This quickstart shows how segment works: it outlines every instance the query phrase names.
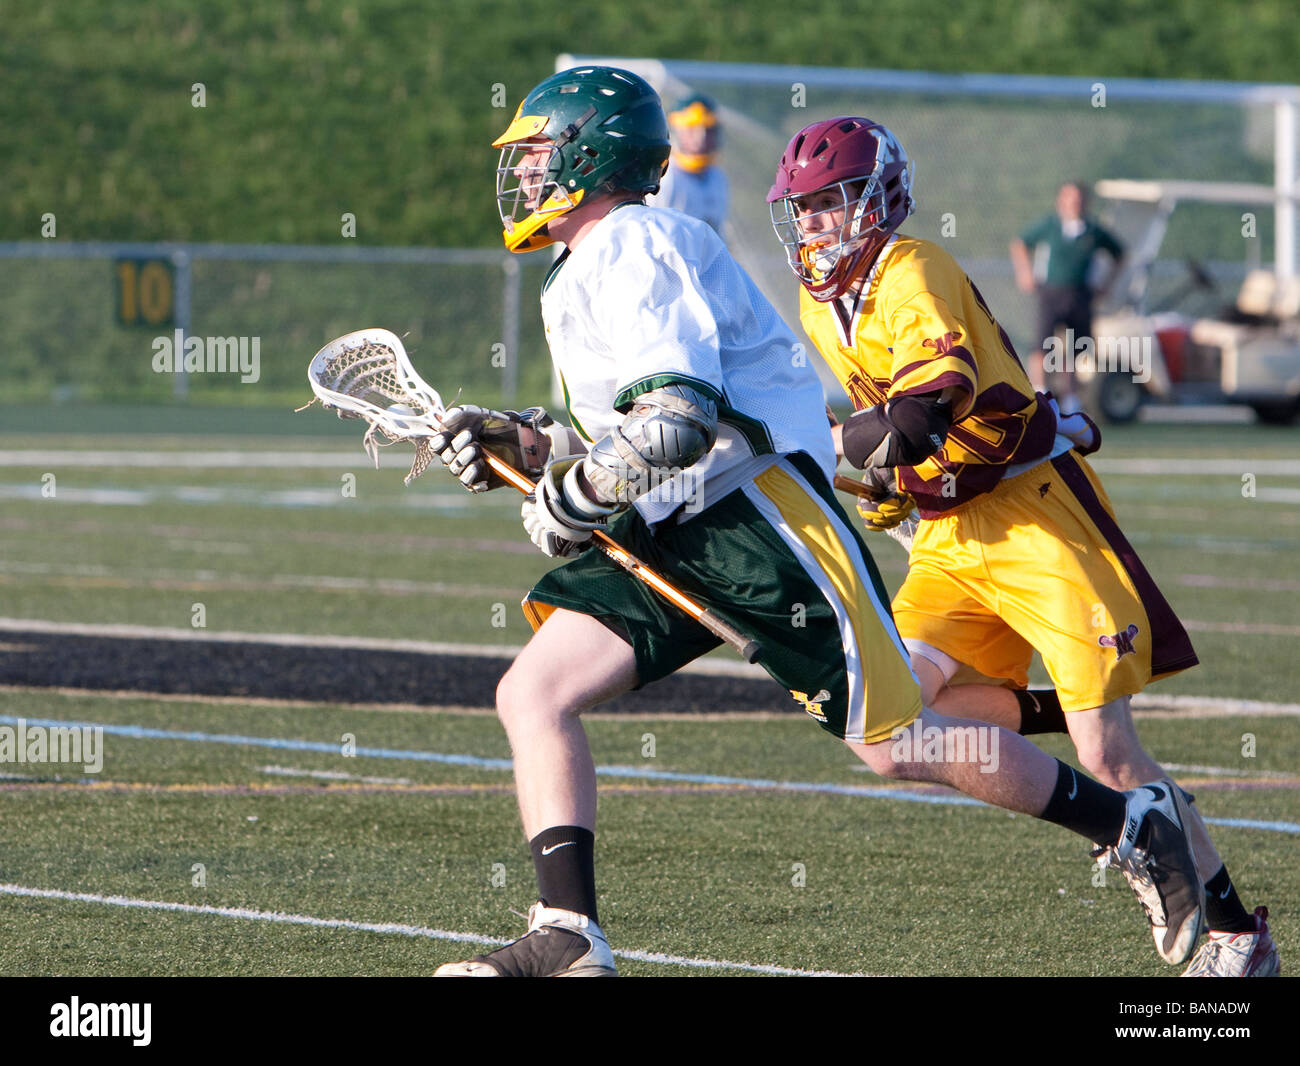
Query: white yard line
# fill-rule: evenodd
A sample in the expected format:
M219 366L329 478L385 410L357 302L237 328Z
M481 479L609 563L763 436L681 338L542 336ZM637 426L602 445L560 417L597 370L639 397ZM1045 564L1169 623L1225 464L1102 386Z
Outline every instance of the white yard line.
M200 506L224 505L295 509L312 508L355 507L359 505L356 498L343 496L338 488L261 489L249 486L203 487L167 485L141 489L111 487L89 488L74 486L58 487L55 499L63 504L80 505L144 507L165 503ZM431 487L420 491L379 500L378 507L440 511L462 514L472 507L495 512L507 509L502 500L474 501L467 492ZM41 484L33 482L29 484L0 484L0 500L44 500ZM373 506L364 500L359 503L363 508Z
M1133 697L1132 704L1135 715L1148 718L1212 719L1242 717L1300 717L1300 704L1271 702L1228 698L1181 695L1162 695L1154 693L1141 693Z
M199 905L51 889L41 889L11 884L0 884L0 894L13 896L105 905L126 908L209 916L338 930L364 932L474 944L501 945L509 941L476 933L457 932L399 923L379 923L262 911L250 908ZM709 970L728 970L782 976L827 977L870 976L866 974L847 974L830 971L814 971L763 964L698 958L637 950L614 950L613 955L626 960Z
M392 785L409 785L413 783L411 779L367 776L352 774L342 771L312 770L271 765L258 768L261 773L274 776L299 777L333 781L349 781L369 784Z
M1184 619L1183 623L1186 629L1193 632L1233 633L1247 635L1270 636L1300 636L1300 626L1265 623L1235 622L1214 622L1191 619Z
M183 451L42 449L0 450L0 467L119 467L207 469L287 469L354 467L374 464L359 447L349 451L274 451L206 450L199 448ZM410 467L410 453L381 452L379 466L406 469Z
M61 563L57 564L0 560L0 574L47 576L55 579L82 578L93 579L97 587L103 587L104 578L122 585L156 589L201 587L214 590L245 591L268 588L303 589L325 592L356 592L400 596L498 597L507 602L515 602L520 596L520 587L420 581L392 578L374 578L280 573L267 575L229 573L212 569L188 570L136 570L98 565Z
M1280 771L1258 770L1172 763L1156 758L1157 762L1166 770L1178 773L1193 774L1214 777L1223 777L1248 779L1253 778L1268 780L1293 780L1298 775Z
M598 778L645 780L681 784L720 785L776 793L836 795L937 806L989 807L977 799L948 790L920 792L898 787L848 785L831 782L778 780L647 768L643 766L597 765L594 770ZM0 714L0 724L102 730L102 735L144 740L156 740L334 754L340 749L336 742L311 741L299 738L210 733L190 730L172 730L128 724L36 718L27 719ZM354 754L359 758L376 758L478 769L490 772L513 772L511 760L463 753L358 746ZM1300 824L1275 820L1206 818L1207 824L1234 826L1300 836Z
M447 643L411 640L307 635L284 633L254 633L117 624L70 623L0 617L0 632L28 632L110 638L175 640L257 644L279 646L408 652L423 654L512 659L522 650L522 646ZM703 659L687 665L681 672L709 676L768 677L760 666L721 659Z
M423 654L513 659L523 648L517 645L487 645L376 638L309 635L286 633L257 633L119 624L100 624L0 617L0 632L29 632L111 638L174 640L403 652ZM1300 705L1263 703L1202 697L1161 697L1142 694L1134 698L1134 708L1171 706L1171 701L1188 700L1198 707L1248 706L1260 709L1242 713L1297 713L1293 709L1268 711L1263 708L1300 708ZM697 675L762 679L768 676L761 666L710 657L690 663L679 672ZM1300 626L1186 620L1185 625L1192 631L1287 636L1300 635Z
M368 460L359 448L344 451L266 450L208 450L197 448L186 450L43 449L0 449L0 467L115 467L212 469L279 468L324 468L355 466ZM1092 458L1088 461L1099 473L1120 475L1175 476L1239 475L1246 473L1300 478L1300 459L1260 459L1244 456L1236 458ZM380 467L409 468L409 453L380 452Z
M1210 588L1224 588L1254 591L1281 592L1300 592L1300 580L1290 579L1274 579L1237 576L1223 577L1225 576L1192 573L1179 575L1174 578L1175 583L1189 587Z
M285 708L326 706L343 710L432 714L439 713L475 716L496 715L493 709L481 707L373 702L324 704L314 700L244 696L225 696L191 693L163 693L140 690L114 690L50 686L0 685L0 692L28 695L52 694L78 699L106 699L204 704L218 706ZM1160 696L1141 694L1134 698L1134 712L1140 718L1218 719L1222 718L1289 717L1300 716L1300 705L1224 698L1188 696ZM792 717L789 711L760 710L756 711L682 712L639 711L634 713L593 711L583 715L584 719L606 719L622 721L656 720L752 722L756 720L788 721ZM733 664L739 670L746 664ZM733 666L723 661L718 666Z
M1239 476L1246 473L1252 474L1300 478L1300 459L1262 459L1243 456L1238 458L1089 458L1088 462L1100 474L1140 476Z
M387 713L442 714L477 717L496 717L495 708L456 705L366 702L322 702L318 700L239 696L223 696L192 693L163 693L138 690L96 689L55 686L0 685L0 694L30 697L53 695L76 699L143 701L251 708L327 708L334 710ZM636 713L591 711L582 715L585 720L643 721L743 721L747 723L758 721L789 721L791 712L767 710L763 711L677 712L640 711Z

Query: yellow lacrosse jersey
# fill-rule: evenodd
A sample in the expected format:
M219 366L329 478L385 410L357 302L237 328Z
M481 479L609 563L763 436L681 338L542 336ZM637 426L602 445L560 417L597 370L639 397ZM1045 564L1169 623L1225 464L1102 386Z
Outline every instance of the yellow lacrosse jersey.
M948 252L935 243L895 234L878 255L861 293L822 303L801 289L801 324L848 393L856 409L863 409L897 396L935 392L955 385L960 393L953 402L954 420L943 449L916 467L899 468L899 484L914 496L922 518L934 518L996 487L1008 467L1048 458L1056 439L1056 418L1049 405L1034 391L1012 345L972 281Z

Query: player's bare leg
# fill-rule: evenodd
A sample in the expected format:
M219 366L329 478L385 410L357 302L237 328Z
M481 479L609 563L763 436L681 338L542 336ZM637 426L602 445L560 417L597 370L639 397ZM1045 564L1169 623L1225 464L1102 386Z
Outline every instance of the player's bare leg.
M946 732L961 729L997 729L996 743L990 746L996 753L996 771L988 772L976 758L927 761L917 749L920 745L909 745L905 754L899 758L899 747L890 739L871 744L845 743L872 770L884 777L946 784L985 802L1017 812L1038 816L1047 806L1058 778L1058 761L1015 733L983 722L947 717L926 707L910 729L940 728Z
M1207 826L1195 806L1188 804L1187 831L1200 879L1206 887L1206 923L1212 934L1186 972L1189 976L1272 976L1279 971L1277 953L1266 924L1267 908L1258 908L1254 914L1248 913L1240 901L1224 863L1210 837ZM1102 782L1116 789L1130 789L1142 782L1161 778L1172 780L1142 746L1132 718L1130 697L1124 696L1099 708L1068 713L1066 720L1081 763ZM1142 897L1145 886L1129 881Z
M920 683L924 705L942 714L953 717L978 719L1024 735L1067 732L1065 719L1054 689L1018 690L999 683L952 683L952 676L962 666L929 646L918 646L924 650L912 650L910 663ZM941 666L927 656L934 656L945 663Z
M1130 698L1125 696L1096 709L1070 712L1065 718L1081 764L1100 781L1118 790L1127 790L1145 782L1170 776L1142 747L1132 719ZM1189 823L1189 834L1201 876L1207 883L1223 863L1210 838L1203 820L1193 806Z
M634 655L630 646L598 621L580 613L557 609L522 650L496 689L498 713L511 744L517 793L525 835L530 839L548 826L575 825L595 830L596 780L590 749L579 716L583 711L632 689L637 683Z
M995 685L972 685L950 686L941 668L922 655L912 654L911 665L921 685L923 704L941 714L961 718L972 718L1013 731L1019 731L1021 719L1019 703L1011 690Z
M897 730L892 737L872 744L846 743L872 770L888 778L944 783L986 803L1054 822L1114 851L1118 863L1144 881L1145 892L1138 892L1156 932L1156 946L1166 960L1177 965L1191 956L1201 925L1205 894L1186 835L1187 805L1174 785L1156 779L1123 793L1102 785L1056 760L1016 733L984 723L945 717L927 708L907 729L909 742ZM974 758L969 738L958 733L978 730L993 731Z
M579 714L595 705L630 690L638 681L632 647L591 617L558 609L547 619L504 676L497 689L498 712L512 747L517 793L524 830L532 851L539 882L539 904L530 910L530 929L524 937L490 954L440 967L436 976L613 976L615 964L606 939L597 922L593 859L596 806L595 768Z

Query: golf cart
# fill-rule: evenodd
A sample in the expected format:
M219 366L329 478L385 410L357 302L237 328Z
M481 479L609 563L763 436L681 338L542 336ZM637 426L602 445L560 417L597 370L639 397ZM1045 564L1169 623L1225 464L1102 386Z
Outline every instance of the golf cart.
M1178 310L1192 296L1203 304L1219 290L1213 277L1199 262L1188 260L1186 281L1151 307L1150 278L1172 213L1179 202L1273 206L1277 193L1269 186L1210 182L1103 180L1094 186L1098 198L1108 202L1122 232L1141 234L1131 243L1123 272L1112 286L1112 302L1094 318L1095 353L1084 353L1076 362L1076 373L1085 408L1115 423L1132 420L1143 403L1153 401L1175 404L1227 403L1251 406L1262 423L1289 424L1300 414L1300 280L1265 269L1250 269L1234 299L1206 317Z

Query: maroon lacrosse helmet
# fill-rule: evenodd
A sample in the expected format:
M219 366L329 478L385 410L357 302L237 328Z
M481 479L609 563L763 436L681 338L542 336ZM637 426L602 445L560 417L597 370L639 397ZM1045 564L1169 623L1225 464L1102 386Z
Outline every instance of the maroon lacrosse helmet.
M792 137L778 164L775 181L767 196L773 225L793 271L814 298L824 302L838 297L869 266L889 237L913 211L911 164L894 134L885 127L861 117L839 117L811 124ZM838 190L839 203L814 210L805 199L822 190ZM843 211L842 223L831 226L830 212Z

